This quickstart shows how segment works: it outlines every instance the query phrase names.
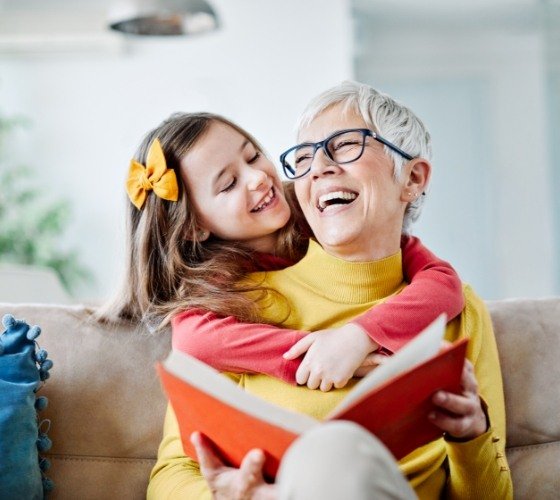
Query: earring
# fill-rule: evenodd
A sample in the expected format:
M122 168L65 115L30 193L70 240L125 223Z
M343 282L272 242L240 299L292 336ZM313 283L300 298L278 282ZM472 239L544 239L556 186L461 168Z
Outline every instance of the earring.
M198 237L200 240L204 240L208 238L209 234L208 235L207 231L202 230L198 232Z

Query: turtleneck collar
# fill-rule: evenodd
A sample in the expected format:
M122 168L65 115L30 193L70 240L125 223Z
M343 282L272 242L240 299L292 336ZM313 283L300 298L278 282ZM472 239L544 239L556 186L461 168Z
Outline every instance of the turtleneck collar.
M377 261L365 262L353 262L344 260L329 254L314 240L310 240L307 253L303 259L292 267L296 272L299 279L317 290L321 290L325 296L339 303L362 303L380 300L398 291L403 286L402 255L400 250L395 254Z

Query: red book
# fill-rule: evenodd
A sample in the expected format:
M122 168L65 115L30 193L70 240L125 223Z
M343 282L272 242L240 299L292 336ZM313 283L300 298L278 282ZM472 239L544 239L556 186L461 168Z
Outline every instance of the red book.
M215 443L216 450L227 464L238 467L246 453L255 447L264 450L266 457L264 471L267 478L274 478L284 453L297 436L322 423L312 417L276 406L244 391L231 381L208 366L191 357L173 350L166 360L156 366L178 421L184 450L187 456L197 457L189 437L195 430L203 433ZM428 419L428 413L435 409L430 397L439 389L460 393L460 382L466 351L467 339L462 339L442 348L441 343L445 329L446 320L443 314L411 342L360 381L326 418L331 419L351 420L368 429L382 441L398 460L418 447L440 437L443 432Z

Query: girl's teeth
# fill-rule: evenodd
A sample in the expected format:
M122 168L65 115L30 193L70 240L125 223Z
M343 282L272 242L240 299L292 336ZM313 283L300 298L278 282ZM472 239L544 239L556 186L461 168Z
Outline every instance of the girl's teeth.
M270 193L264 198L263 203L253 210L256 211L254 212L264 209L272 200L274 196L272 189L271 189Z

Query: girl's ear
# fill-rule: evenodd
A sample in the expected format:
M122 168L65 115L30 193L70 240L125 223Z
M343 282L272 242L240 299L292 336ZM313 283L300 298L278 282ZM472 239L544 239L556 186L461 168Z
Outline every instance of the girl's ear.
M201 242L205 241L209 238L211 233L207 230L199 227L197 227L194 232L194 234L188 231L184 238L189 241L196 241L194 240Z
M210 232L204 229L201 229L197 230L197 237L199 241L206 241L210 236Z
M427 160L420 158L415 158L406 164L403 169L403 180L401 194L401 201L409 203L415 201L420 195L424 194L428 186L431 175L431 165Z

